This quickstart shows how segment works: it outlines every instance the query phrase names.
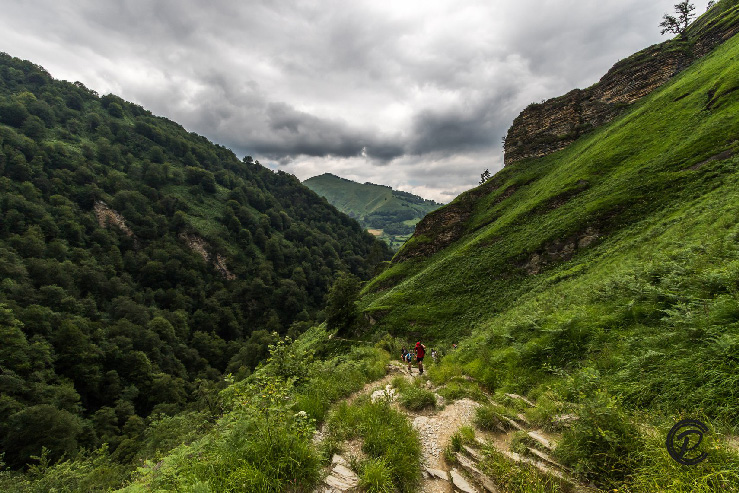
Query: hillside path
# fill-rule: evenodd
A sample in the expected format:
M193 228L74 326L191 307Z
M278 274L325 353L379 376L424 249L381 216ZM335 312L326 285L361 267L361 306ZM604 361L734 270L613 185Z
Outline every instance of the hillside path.
M424 473L419 491L426 493L450 493L454 491L452 484L448 479L450 470L444 459L444 449L449 445L452 435L464 426L471 425L479 404L469 399L461 399L444 406L444 399L436 393L437 403L441 404L437 409L412 412L402 407L396 401L392 404L394 408L406 415L418 433L422 448L422 469ZM361 444L351 441L343 444L344 454L335 456L329 469L327 478L317 491L321 493L336 493L356 491L356 476L349 474L345 466L349 464L345 456L357 455L361 456ZM388 374L381 379L367 384L363 388L347 398L346 402L350 403L363 395L371 394L373 399L383 398L387 395L394 396L390 382L400 374L409 380L419 377L418 369L414 368L409 372L405 366L398 362L392 362L388 367ZM323 440L326 431L322 426L313 439L318 443ZM430 381L426 386L433 390Z

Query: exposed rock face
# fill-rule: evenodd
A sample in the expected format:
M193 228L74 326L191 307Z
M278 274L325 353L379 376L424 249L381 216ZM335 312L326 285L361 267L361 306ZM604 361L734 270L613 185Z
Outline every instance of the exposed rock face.
M525 270L528 275L533 275L537 274L547 265L551 263L565 261L571 259L578 250L588 247L600 238L600 234L594 227L589 227L584 231L568 238L555 240L544 246L543 250L532 254L528 259L521 267Z
M206 263L212 263L215 269L220 273L222 277L228 280L233 280L237 277L229 271L226 265L225 258L218 253L213 260L209 251L209 245L204 239L196 235L181 233L179 236L182 240L186 242L190 249L199 254Z
M719 18L701 27L698 36L691 41L671 41L650 47L616 64L596 84L584 90L576 89L560 97L554 98L539 104L531 104L515 119L506 136L504 147L504 164L508 165L524 159L544 156L566 147L584 133L613 120L626 108L665 83L696 60L710 52L714 48L739 32L739 25L723 23Z
M134 233L126 224L122 215L111 209L103 201L96 201L93 208L97 220L100 227L105 228L110 226L114 226L121 230L126 236L134 237Z
M426 257L446 247L461 237L465 232L465 223L472 213L475 202L481 197L498 188L499 184L494 180L489 180L485 185L467 192L448 205L427 214L416 226L413 236L416 240L411 247L401 249L393 259L393 262L400 262L417 257Z

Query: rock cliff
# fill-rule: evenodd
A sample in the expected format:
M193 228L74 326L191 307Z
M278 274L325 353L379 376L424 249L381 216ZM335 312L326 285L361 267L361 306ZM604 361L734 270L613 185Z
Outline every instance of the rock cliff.
M610 122L631 105L661 86L690 65L739 32L739 0L723 0L690 26L685 39L678 38L647 48L616 64L594 85L585 89L575 89L564 95L526 108L514 121L505 140L505 166L525 159L544 156L566 147L586 132ZM478 200L502 186L497 176L484 184L462 194L451 203L427 215L416 227L414 235L406 242L393 259L394 263L430 256L452 244L470 232L469 219L472 215ZM552 242L533 254L519 265L529 274L537 273L547 263L568 258L577 248L585 248L604 233L594 226L570 238ZM546 205L551 208L557 207L587 186L587 182L580 182L578 186ZM505 200L517 190L514 186L502 192L497 200ZM713 104L714 96L709 94L709 105ZM710 159L729 156L725 153Z
M737 33L739 28L736 16L739 6L724 1L721 14L697 21L691 27L685 40L677 38L648 48L616 64L594 85L586 89L576 89L560 97L529 105L514 121L506 136L504 146L504 162L506 166L528 158L541 157L564 148L588 131L611 121L628 107L668 81L685 68Z

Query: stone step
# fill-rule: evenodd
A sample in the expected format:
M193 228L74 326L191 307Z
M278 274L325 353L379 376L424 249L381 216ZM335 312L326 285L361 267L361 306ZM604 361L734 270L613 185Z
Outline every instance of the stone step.
M466 453L476 461L480 462L483 458L482 454L477 450L470 447L466 445L463 445L462 448Z
M531 447L527 447L527 450L533 455L544 462L548 464L561 470L568 470L567 467L559 463L549 455L535 448Z
M342 456L338 454L334 454L332 457L332 465L339 464L341 464L345 466L349 466L349 464L347 460Z
M462 474L455 469L450 470L450 476L452 480L452 484L456 491L463 493L479 493L462 475Z
M449 480L449 476L447 472L442 470L430 468L425 468L425 470L431 477L447 481Z
M490 493L498 493L499 490L493 481L477 468L476 463L460 453L456 453L455 456L460 466L471 475L478 484L482 485L484 490Z
M536 431L528 431L528 436L534 440L547 450L551 452L554 448L554 444L547 438L540 433Z
M507 451L499 451L505 456L514 462L530 464L542 473L551 475L574 486L577 484L560 470L554 468L539 460L523 456L515 452Z
M326 485L342 492L348 491L354 488L358 485L358 481L355 482L351 481L347 481L341 478L339 478L331 474L332 475L327 476L324 482Z
M524 431L524 429L520 424L504 415L500 414L499 417L512 428L520 431Z
M526 398L520 395L511 393L505 393L504 395L509 398L511 399L518 400L525 403L531 407L535 407L535 404Z
M340 493L352 490L358 486L359 482L358 476L349 467L348 461L341 455L335 454L332 458L332 468L330 474L325 478L323 482L325 486L322 493Z
M579 419L578 415L572 414L560 414L555 416L551 419L551 423L554 427L559 428L567 428L571 427L573 423Z

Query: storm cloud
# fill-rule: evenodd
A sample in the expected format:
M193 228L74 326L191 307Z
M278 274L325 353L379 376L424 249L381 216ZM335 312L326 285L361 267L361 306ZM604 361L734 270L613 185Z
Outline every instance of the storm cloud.
M354 1L324 0L216 1L178 0L51 0L31 2L7 0L0 18L0 50L44 66L54 77L80 82L102 94L112 92L180 123L189 129L233 149L239 156L252 155L266 165L296 174L301 180L326 171L362 182L382 183L444 202L476 184L483 169L498 170L502 165L501 141L513 119L527 104L591 85L621 58L661 40L658 27L662 14L671 11L674 0L554 0ZM707 1L696 2L698 12L704 11Z

